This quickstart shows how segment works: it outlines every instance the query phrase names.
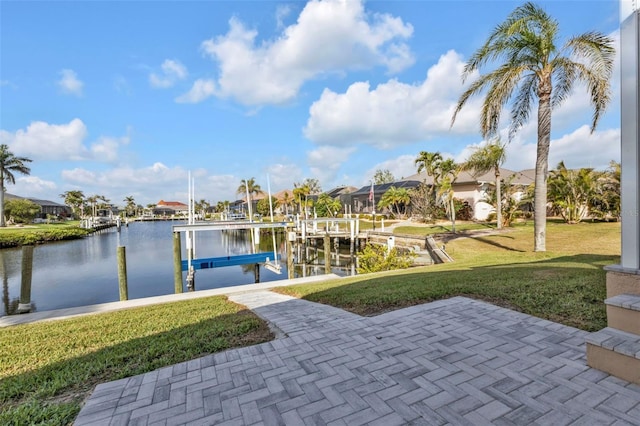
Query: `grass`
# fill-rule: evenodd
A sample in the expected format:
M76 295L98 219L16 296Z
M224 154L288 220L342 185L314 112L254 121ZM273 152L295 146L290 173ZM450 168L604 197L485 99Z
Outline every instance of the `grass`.
M606 326L606 314L603 302L606 294L604 265L619 263L620 247L620 223L583 223L572 225L550 222L547 227L547 252L533 252L533 226L521 225L491 235L474 238L460 238L447 243L446 249L456 262L405 270L369 274L317 283L278 288L279 292L338 307L363 315L374 315L387 311L444 298L461 295L483 300L532 315L589 331L598 330ZM428 232L420 226L420 232Z
M452 227L450 222L445 223L434 225L412 226L398 226L393 229L393 233L396 235L424 236L452 232ZM495 224L468 222L456 223L455 228L456 232L462 232L480 230L495 230Z
M272 335L265 323L249 311L219 296L144 307L51 322L42 322L4 328L0 329L0 425L28 425L35 424L62 425L72 423L80 409L81 403L97 384L139 374L230 348L255 344L270 340Z
M45 224L32 224L21 226L13 226L4 228L0 228L0 248L16 247L27 244L35 244L53 241L57 241L75 239L81 238L89 234L90 230L79 228L79 221L68 221L68 222Z

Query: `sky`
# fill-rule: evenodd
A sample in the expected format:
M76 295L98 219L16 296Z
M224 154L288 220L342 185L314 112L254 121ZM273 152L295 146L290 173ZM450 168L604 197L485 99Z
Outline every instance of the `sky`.
M475 74L462 83L463 64L521 1L445 0L364 1L354 0L294 1L0 1L0 140L16 155L32 159L30 176L16 175L16 185L8 184L8 193L60 202L65 191L80 190L87 196L102 195L118 206L130 195L142 206L162 200L188 202L189 175L194 180L195 198L213 203L240 198L236 192L242 179L254 178L263 190L280 191L308 178L317 179L324 191L343 185L368 186L376 170L389 170L398 179L416 174L415 160L420 151L437 151L460 162L484 142L479 130L480 95L469 100L451 127L452 114L458 99ZM620 103L619 66L617 61L612 81L613 97L594 134L590 132L592 112L585 87L579 86L553 114L549 168L564 160L567 167L606 168L611 160L620 161ZM561 43L573 35L595 30L611 36L619 44L619 0L559 0L536 2L559 22ZM536 113L508 144L505 168L518 171L535 166ZM503 140L507 141L508 113L506 109L501 123Z

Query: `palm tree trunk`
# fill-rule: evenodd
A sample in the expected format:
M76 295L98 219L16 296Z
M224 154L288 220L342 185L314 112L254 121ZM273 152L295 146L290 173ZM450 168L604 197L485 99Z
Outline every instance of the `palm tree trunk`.
M548 81L543 80L539 93L538 120L538 132L537 153L535 173L534 206L534 251L539 252L546 251L546 219L547 197L547 184L548 158L550 142L551 122L551 108L550 101L551 87L550 76Z
M4 209L5 188L4 183L4 174L2 169L0 167L0 227L6 227Z
M501 189L500 174L499 169L497 166L495 170L495 174L496 182L495 180L496 187L497 209L496 217L497 221L497 229L502 229L502 206Z

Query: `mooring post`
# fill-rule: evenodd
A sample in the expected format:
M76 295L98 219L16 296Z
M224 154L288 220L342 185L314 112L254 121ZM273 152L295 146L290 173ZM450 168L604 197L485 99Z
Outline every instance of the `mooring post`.
M255 283L259 283L260 281L260 267L259 263L256 263L254 266Z
M118 278L119 286L119 293L120 301L128 300L128 285L127 281L126 260L126 250L125 246L118 246L117 249Z
M330 256L331 246L330 236L328 232L324 234L324 256L325 270L325 274L330 274L331 268Z
M174 273L174 290L176 294L183 292L182 273L181 245L181 240L179 232L174 232L173 235Z
M22 248L22 259L21 282L21 290L19 303L17 311L19 313L27 313L31 311L31 292L32 280L33 258L34 245L24 245Z
M295 232L292 232L287 229L288 231L286 232L287 236L286 241L287 263L288 279L293 279L294 277L293 244L293 240L295 240L296 236Z

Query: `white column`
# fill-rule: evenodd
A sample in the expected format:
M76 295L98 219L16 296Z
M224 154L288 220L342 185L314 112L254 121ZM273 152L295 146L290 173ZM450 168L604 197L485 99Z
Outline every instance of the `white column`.
M637 4L635 0L620 0L621 17L620 46L621 72L621 194L622 245L621 266L623 270L634 271L640 270L640 198L639 194L640 182L640 161L639 130L638 126L640 90L638 82L640 76L639 39L640 14L637 9Z

